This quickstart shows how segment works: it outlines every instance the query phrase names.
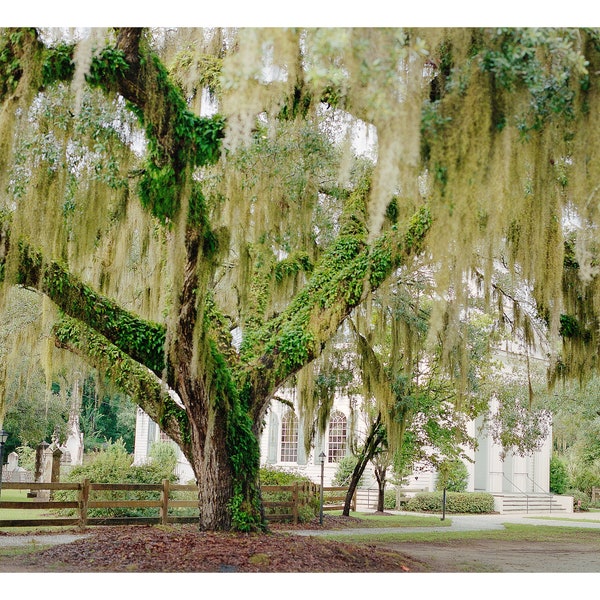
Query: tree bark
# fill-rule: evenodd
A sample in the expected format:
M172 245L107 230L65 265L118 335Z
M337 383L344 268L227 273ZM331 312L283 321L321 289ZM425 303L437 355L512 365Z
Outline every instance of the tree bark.
M376 466L375 470L375 474L378 485L378 493L377 512L384 512L385 487L386 483L386 477L387 467Z

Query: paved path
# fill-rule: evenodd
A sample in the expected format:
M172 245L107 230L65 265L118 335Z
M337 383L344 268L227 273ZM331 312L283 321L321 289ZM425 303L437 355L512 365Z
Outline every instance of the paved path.
M462 515L446 515L447 519L452 522L450 526L367 528L344 529L338 530L299 530L292 533L305 536L373 534L392 533L441 532L472 531L495 530L504 529L504 523L515 523L527 525L566 526L600 529L600 513L595 512L591 513L577 513L557 515L550 515L546 513L542 515L524 514ZM396 511L390 511L395 514L416 515L412 513Z
M4 536L0 535L0 548L32 545L34 544L42 546L49 545L64 544L72 542L89 536L89 534L59 534L29 535L14 535Z

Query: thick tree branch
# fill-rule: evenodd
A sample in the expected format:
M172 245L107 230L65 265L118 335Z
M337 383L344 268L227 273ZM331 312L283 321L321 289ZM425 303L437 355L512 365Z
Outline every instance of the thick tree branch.
M359 304L412 255L420 251L430 225L429 211L422 209L402 228L397 228L381 236L371 248L357 236L340 236L320 261L307 285L290 304L287 309L254 334L248 344L246 352L258 357L250 362L245 374L246 381L252 388L257 404L254 408L257 417L264 409L266 400L289 377L318 356L327 342L354 308Z
M152 418L170 438L178 444L188 459L192 457L188 418L184 409L178 405L170 395L161 380L145 367L134 361L105 338L84 325L80 320L64 318L53 329L56 346L70 351L82 357L87 363L108 376L111 380Z
M62 310L71 317L79 320L102 335L119 349L154 372L157 376L161 376L164 366L165 327L160 324L148 322L119 307L116 303L102 296L71 274L59 263L52 261L45 263L41 254L22 242L20 246L17 283L37 290L45 294Z

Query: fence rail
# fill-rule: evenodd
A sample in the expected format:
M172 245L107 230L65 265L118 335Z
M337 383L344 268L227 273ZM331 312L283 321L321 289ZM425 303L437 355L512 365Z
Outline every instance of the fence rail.
M324 502L323 511L330 511L343 510L348 489L348 487L323 487L324 497ZM357 495L355 490L351 503L351 510L354 511L356 510Z
M76 516L45 516L41 518L0 519L0 527L76 526L82 529L89 525L160 524L191 523L198 521L198 500L174 498L173 493L198 492L196 485L174 484L167 480L160 484L118 484L96 483L86 480L80 483L44 483L10 482L3 483L2 490L26 490L30 492L42 492L36 500L22 501L5 501L0 498L0 509L39 510L67 510L76 511ZM296 525L301 519L305 510L309 514L318 504L320 487L312 483L299 482L285 486L261 486L265 516L268 521L277 522L290 521ZM347 487L324 487L324 511L342 510ZM95 509L116 509L156 509L156 516L89 516L89 511ZM153 493L159 497L152 499L122 499L123 492ZM55 500L56 492L76 492L76 499L64 500ZM196 514L184 516L172 514L172 509L186 509ZM94 498L95 494L121 494L120 498ZM356 510L356 493L352 502L352 510Z
M94 483L87 480L80 483L45 483L8 482L2 485L4 490L26 490L46 493L41 499L26 501L0 501L0 509L41 510L76 510L76 516L58 517L46 517L31 519L0 519L0 527L71 526L77 526L82 529L89 525L152 524L165 524L197 521L197 516L180 516L169 514L169 509L185 507L198 509L198 500L179 500L170 498L171 492L197 492L197 486L174 484L165 479L162 484L112 484ZM91 509L113 509L116 508L128 508L132 509L155 508L157 515L153 517L120 517L116 516L106 517L90 517L87 512ZM92 492L116 493L133 491L145 493L152 492L160 496L156 499L93 499ZM54 492L69 491L77 493L77 500L54 500Z

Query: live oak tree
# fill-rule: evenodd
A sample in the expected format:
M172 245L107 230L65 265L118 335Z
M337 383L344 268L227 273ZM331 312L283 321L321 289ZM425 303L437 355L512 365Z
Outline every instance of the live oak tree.
M562 334L567 350L554 356L560 375L585 374L596 367L598 336L598 276L594 229L598 222L598 50L599 34L592 30L380 29L335 29L147 30L122 28L79 33L63 39L46 30L5 29L0 36L0 252L4 289L17 285L48 297L44 318L53 321L53 342L107 375L177 442L193 467L199 486L200 526L205 529L261 529L264 525L258 484L259 436L266 411L275 391L318 357L344 321L400 267L409 269L416 255L433 265L443 309L433 313L432 327L451 342L474 268L489 286L494 261L503 259L511 276L529 284L551 334ZM358 152L352 135L362 126L376 143Z

